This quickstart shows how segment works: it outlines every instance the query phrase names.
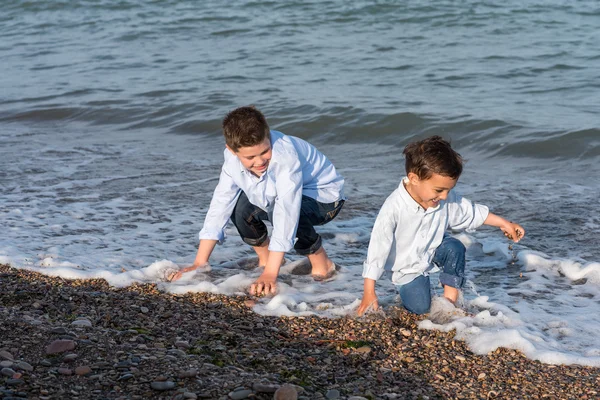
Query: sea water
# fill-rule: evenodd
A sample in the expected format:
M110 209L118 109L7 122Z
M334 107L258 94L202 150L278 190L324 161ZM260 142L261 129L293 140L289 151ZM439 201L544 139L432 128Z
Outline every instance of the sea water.
M272 128L309 140L328 156L345 177L347 201L337 219L319 229L326 248L341 270L330 282L315 283L301 257L290 253L280 275L278 295L257 300L254 311L268 315L354 316L362 294L362 268L373 223L383 201L397 187L404 173L402 149L408 142L437 133L449 139L468 162L455 191L524 226L527 236L512 248L500 231L486 226L473 233L453 233L467 248L467 279L460 315L443 301L437 277L433 275L434 309L420 329L453 330L474 352L482 355L500 346L521 350L526 356L543 362L600 366L600 206L600 108L598 54L600 11L596 2L447 2L239 1L228 2L167 0L144 3L129 1L38 1L13 1L0 7L0 58L0 262L67 278L102 277L118 288L137 282L156 282L162 290L178 294L193 291L243 295L259 273L251 249L244 245L232 225L227 228L227 239L211 256L211 269L187 274L178 282L166 282L166 272L192 263L200 231L221 166L223 146L219 122L226 112L240 105L254 104L265 113ZM385 275L376 285L383 310L399 302L395 289Z

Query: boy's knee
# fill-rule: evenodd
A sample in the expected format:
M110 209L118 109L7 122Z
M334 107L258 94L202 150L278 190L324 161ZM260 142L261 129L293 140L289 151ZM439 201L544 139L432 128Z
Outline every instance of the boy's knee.
M466 253L466 248L463 243L459 240L455 238L445 238L443 241L443 245L446 249L446 250L456 254Z

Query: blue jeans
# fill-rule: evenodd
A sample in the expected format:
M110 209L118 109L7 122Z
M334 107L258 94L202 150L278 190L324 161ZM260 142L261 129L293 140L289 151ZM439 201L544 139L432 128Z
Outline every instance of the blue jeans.
M459 289L463 287L465 281L464 272L466 247L457 239L446 236L434 254L433 262L441 269L440 278L440 283L445 286L446 285ZM396 286L401 297L403 306L409 311L416 314L424 314L429 312L431 304L431 299L430 280L429 276L420 275L412 281L406 284Z
M315 231L314 226L326 224L335 218L343 207L344 199L333 203L321 203L307 196L302 196L301 207L296 236L297 240L294 246L294 248L299 255L308 255L313 254L321 248L322 242L321 236ZM267 228L263 221L268 220L268 213L251 203L244 192L242 192L232 213L231 219L238 231L244 242L254 247L262 245L268 238Z

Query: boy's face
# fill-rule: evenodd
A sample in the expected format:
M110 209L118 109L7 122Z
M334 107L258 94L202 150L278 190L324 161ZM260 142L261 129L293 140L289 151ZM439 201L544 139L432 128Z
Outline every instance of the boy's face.
M449 177L440 175L435 173L428 179L421 180L415 173L408 173L409 183L406 187L407 190L411 196L416 201L425 209L438 207L440 200L446 200L449 192L456 184L458 180Z
M256 176L262 176L267 170L272 154L271 142L269 137L266 137L262 143L254 146L244 147L240 147L237 152L233 151L228 145L227 148L235 155L236 155L244 167Z

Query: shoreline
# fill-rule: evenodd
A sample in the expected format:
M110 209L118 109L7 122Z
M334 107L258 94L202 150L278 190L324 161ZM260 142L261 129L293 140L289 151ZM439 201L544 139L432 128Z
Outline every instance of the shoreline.
M422 318L393 307L385 311L387 316L373 315L366 318L274 317L261 316L251 311L248 298L200 293L174 295L158 291L155 284L133 285L126 288L112 288L103 279L65 280L0 264L0 360L2 364L0 398L57 399L270 399L288 390L302 399L413 399L476 399L507 398L592 399L600 395L600 368L544 364L528 359L519 352L502 348L484 356L472 354L463 342L453 339L454 332L418 330L416 325Z

